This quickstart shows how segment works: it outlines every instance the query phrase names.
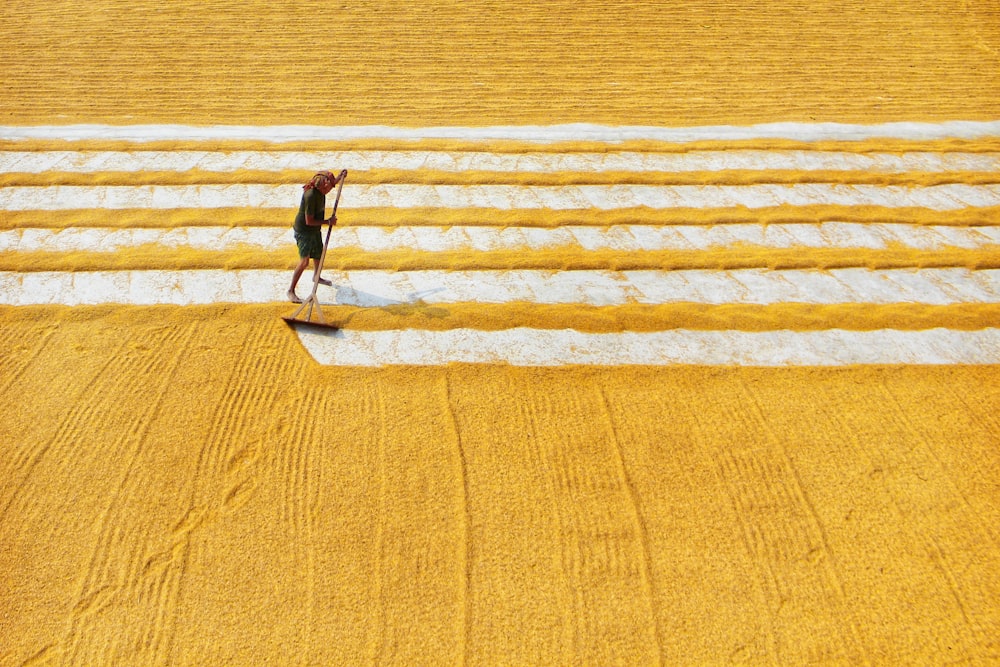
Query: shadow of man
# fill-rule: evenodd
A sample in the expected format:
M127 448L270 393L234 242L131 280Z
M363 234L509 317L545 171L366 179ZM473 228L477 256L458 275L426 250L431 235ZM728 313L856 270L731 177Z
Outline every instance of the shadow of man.
M352 306L357 307L341 323L341 327L347 324L357 315L368 310L380 310L396 316L409 317L417 315L437 319L447 317L450 313L447 309L438 305L428 304L424 299L440 292L447 291L444 287L435 288L414 292L407 295L403 301L391 299L374 294L358 290L352 287L340 285L334 285L335 297L332 302L321 302L321 306Z

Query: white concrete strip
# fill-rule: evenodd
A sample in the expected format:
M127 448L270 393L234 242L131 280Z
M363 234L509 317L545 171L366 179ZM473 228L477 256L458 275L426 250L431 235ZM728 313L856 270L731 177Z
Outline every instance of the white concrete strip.
M607 227L567 226L555 228L492 227L466 226L444 227L419 226L383 227L352 226L334 228L330 241L330 250L358 249L372 253L407 250L422 252L528 250L571 250L632 252L666 250L704 250L752 246L770 248L826 248L939 250L946 248L980 249L1000 245L1000 226L960 227L902 224L829 222L813 224L772 224L676 225L670 226L624 225ZM294 243L291 229L256 227L184 227L164 229L70 228L56 229L29 228L0 231L0 252L48 251L53 252L112 252L152 244L168 248L185 248L225 251L245 247L271 250Z
M0 151L0 173L42 173L51 171L77 173L162 171L183 172L197 169L208 172L225 173L241 170L265 171L338 169L359 170L388 169L413 170L423 169L457 173L471 171L538 173L573 172L680 172L732 170L857 171L888 173L970 171L988 172L1000 170L1000 153L920 152L901 153L852 153L848 152L731 150L727 151L696 151L677 153L616 152L594 153L516 153L506 154L478 152L409 151L270 152L250 151L138 151L128 152L76 151Z
M675 330L650 333L591 334L568 330L542 330L523 328L495 331L462 329L443 331L411 330L321 332L305 327L295 327L301 341L312 357L322 364L343 366L440 365L451 363L508 364L519 366L558 366L572 364L608 366L635 365L816 366L838 366L868 364L1000 364L1000 329L993 328L977 331L938 329L915 331L884 330L870 331L825 330L800 332L784 330L761 332Z
M1000 184L978 186L957 184L922 187L816 184L797 185L703 186L596 185L551 187L490 185L476 186L377 185L344 185L342 208L373 207L407 208L411 207L575 210L595 208L605 210L638 207L659 209L740 207L757 208L785 205L801 206L825 204L848 206L918 207L936 210L953 210L1000 205ZM301 186L231 185L202 185L198 186L72 186L10 187L0 189L0 209L12 211L38 210L51 211L91 208L104 209L153 209L250 207L255 208L297 208L302 192Z
M334 287L321 287L320 298L323 303L371 307L419 303L440 304L473 302L494 304L515 303L608 305L677 303L742 304L802 303L811 304L864 303L916 303L936 305L1000 302L1000 270L976 270L947 268L878 270L859 269L813 270L771 270L585 271L551 271L529 270L495 271L328 271L323 274L334 282ZM0 305L64 304L154 304L269 303L284 300L292 271L254 270L214 270L145 271L47 272L0 272ZM299 286L300 293L311 288L307 275Z
M971 121L955 120L937 123L901 122L867 125L854 124L781 122L746 126L705 126L676 128L652 126L610 126L591 124L566 124L539 126L441 127L408 128L383 126L313 126L301 125L261 126L109 125L87 124L48 126L0 126L0 140L117 140L141 142L165 140L184 141L237 140L278 142L377 139L403 140L444 139L477 141L512 140L545 143L568 141L592 141L613 143L630 140L647 140L669 142L687 142L709 140L789 139L803 141L842 140L862 140L872 138L889 138L910 140L975 139L1000 136L1000 121Z

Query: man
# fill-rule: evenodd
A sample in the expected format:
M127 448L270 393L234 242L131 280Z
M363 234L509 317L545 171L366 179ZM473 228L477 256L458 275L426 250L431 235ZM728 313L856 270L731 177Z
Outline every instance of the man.
M304 191L293 227L300 260L294 271L290 288L287 294L292 303L302 303L295 290L300 277L309 264L310 258L314 260L314 281L318 279L320 284L330 286L330 281L318 277L321 269L320 261L323 250L323 241L320 227L324 224L336 224L336 216L324 220L326 196L346 174L346 170L336 176L328 171L319 172L302 187Z

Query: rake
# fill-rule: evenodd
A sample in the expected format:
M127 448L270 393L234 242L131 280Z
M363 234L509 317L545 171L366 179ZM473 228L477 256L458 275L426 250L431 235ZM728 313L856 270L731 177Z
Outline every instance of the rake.
M336 325L328 323L323 314L317 295L319 281L325 261L334 223L330 223L319 262L319 264L314 273L312 290L310 296L304 300L296 311L290 316L281 318L286 322L294 326L295 324L337 330L341 329ZM343 185L348 171L342 169L331 218L335 218ZM299 314L305 311L304 319L300 319ZM312 319L314 314L317 319Z

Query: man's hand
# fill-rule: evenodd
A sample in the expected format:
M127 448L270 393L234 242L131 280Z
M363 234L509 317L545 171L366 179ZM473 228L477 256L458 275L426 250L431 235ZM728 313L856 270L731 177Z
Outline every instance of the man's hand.
M336 216L333 216L327 220L323 221L326 223L331 225L335 225L337 220Z

